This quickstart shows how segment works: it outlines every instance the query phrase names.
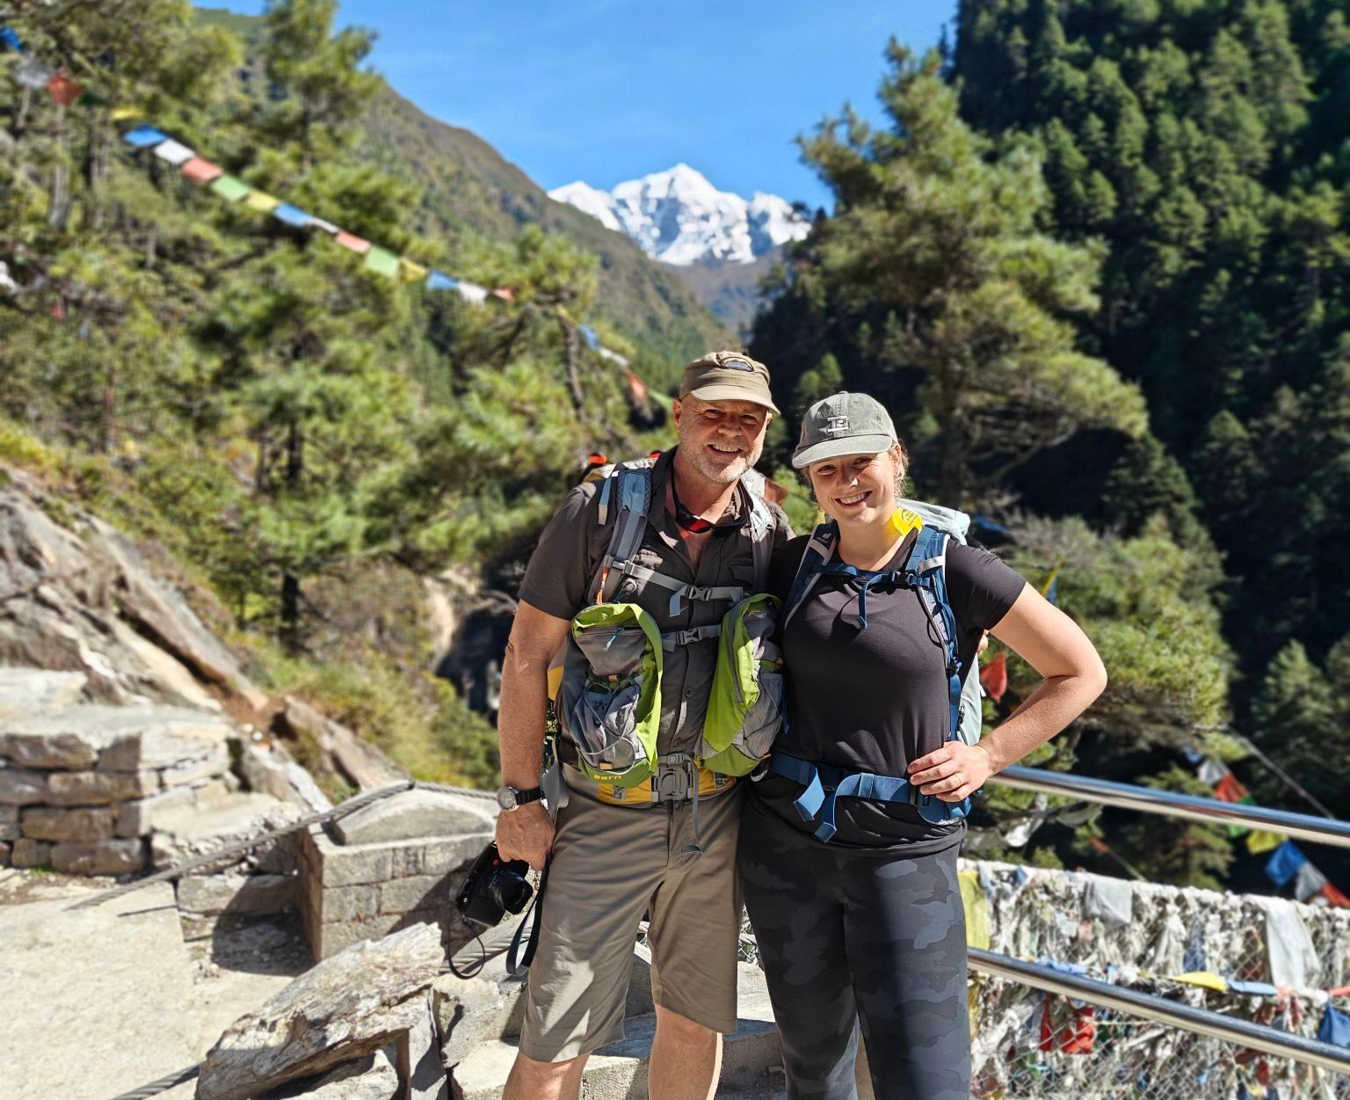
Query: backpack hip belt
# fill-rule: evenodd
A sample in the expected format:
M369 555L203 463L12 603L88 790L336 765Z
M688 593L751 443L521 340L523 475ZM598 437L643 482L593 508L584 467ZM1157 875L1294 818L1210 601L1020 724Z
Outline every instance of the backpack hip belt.
M916 807L923 818L933 824L963 819L969 813L970 801L967 797L959 803L949 803L931 795L925 795L905 777L886 776L827 764L804 761L781 752L774 752L768 763L768 772L794 780L806 788L793 804L804 822L811 823L820 820L814 836L827 843L836 833L836 800L842 796L889 802L906 802Z

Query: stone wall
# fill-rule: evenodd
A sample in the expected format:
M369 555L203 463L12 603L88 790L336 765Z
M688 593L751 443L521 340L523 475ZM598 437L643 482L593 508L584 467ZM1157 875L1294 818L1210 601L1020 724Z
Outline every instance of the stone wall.
M190 818L233 795L240 785L232 773L229 743L234 728L224 717L177 707L88 705L76 702L45 712L30 710L0 718L0 840L9 848L0 855L17 867L49 866L65 873L117 875L142 871L154 858L152 839L174 815ZM77 695L84 678L77 674L43 673L53 684ZM165 861L179 854L171 843L161 853ZM11 675L21 672L31 677L34 670L0 670Z
M460 920L453 901L473 860L492 841L496 808L492 800L413 790L370 804L324 828L315 826L302 833L300 847L300 912L315 960L322 960L361 940L375 939L418 923L438 924L445 944L450 951L472 937L472 931Z

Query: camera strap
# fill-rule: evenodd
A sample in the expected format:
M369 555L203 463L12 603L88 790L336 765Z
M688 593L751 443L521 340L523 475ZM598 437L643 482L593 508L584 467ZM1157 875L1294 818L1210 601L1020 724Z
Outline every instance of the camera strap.
M515 932L508 950L506 962L506 973L511 977L520 977L527 971L533 960L540 939L542 902L546 887L551 860L551 854L542 872L538 889ZM522 955L520 951L527 923L530 927L529 937Z

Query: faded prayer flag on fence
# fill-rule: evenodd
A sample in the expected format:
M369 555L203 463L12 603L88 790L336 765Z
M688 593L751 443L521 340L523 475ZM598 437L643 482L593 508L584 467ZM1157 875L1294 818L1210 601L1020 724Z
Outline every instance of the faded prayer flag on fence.
M231 202L239 202L252 194L252 188L243 181L229 174L218 176L209 186L211 190L226 201Z
M1296 875L1298 870L1306 861L1306 857L1293 842L1286 840L1274 851L1264 867L1268 877L1279 886L1285 886Z

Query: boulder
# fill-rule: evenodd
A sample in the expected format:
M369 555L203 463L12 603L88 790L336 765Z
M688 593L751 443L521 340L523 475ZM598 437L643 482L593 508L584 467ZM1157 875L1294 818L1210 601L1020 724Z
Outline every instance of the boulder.
M268 1092L261 1100L289 1100L300 1097L310 1100L392 1100L401 1093L398 1074L388 1054L384 1051L377 1051L361 1059L344 1063L320 1078L297 1083Z
M138 839L106 839L95 841L69 841L53 844L50 854L50 865L56 870L71 874L90 875L116 875L142 871L145 865L144 843Z
M0 724L13 717L62 709L78 702L87 682L87 676L77 672L55 672L42 669L0 667Z
M321 1073L339 1064L377 1051L426 1019L426 993L444 960L438 927L421 923L377 941L364 941L328 958L275 994L255 1013L243 1017L230 1027L205 1057L197 1083L196 1100L245 1100L292 1080Z
M334 770L362 791L373 789L408 778L407 774L389 759L382 750L339 723L325 716L308 703L286 696L284 710L278 717L279 723L292 733L308 735L330 759Z
M449 1077L441 1062L436 1021L428 993L423 998L423 1011L419 1019L396 1041L397 1065L400 1079L407 1083L408 1100L449 1100Z
M497 806L490 800L414 788L376 801L336 820L332 829L342 844L353 845L438 836L453 836L489 832L494 828Z
M308 771L293 760L280 742L265 743L243 738L240 743L239 769L250 790L269 794L282 801L296 804L309 813L324 812L333 808L332 803L319 788Z
M19 806L0 804L0 841L11 841L17 839L21 836Z
M228 794L218 802L208 803L199 798L187 799L154 814L153 828L150 832L152 865L157 869L174 866L201 855L221 850L246 840L250 840L291 823L302 816L298 807L281 803L270 796L251 792Z

